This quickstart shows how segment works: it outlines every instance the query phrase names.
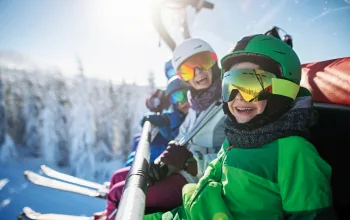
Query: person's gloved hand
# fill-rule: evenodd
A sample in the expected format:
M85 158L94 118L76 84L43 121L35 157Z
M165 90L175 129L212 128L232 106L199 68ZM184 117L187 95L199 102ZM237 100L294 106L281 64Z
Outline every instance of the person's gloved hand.
M158 89L152 93L151 96L146 99L146 107L152 112L160 112L164 109L166 109L170 106L170 102L169 101L166 97L165 94L165 90L162 90Z
M160 161L164 163L175 167L180 170L183 170L188 159L193 157L192 153L188 150L186 146L179 145L179 144L174 141L170 141L166 150L162 153L160 157Z
M148 172L148 183L149 185L153 185L154 183L159 181L163 179L168 176L169 172L168 166L166 164L162 163L151 163Z
M152 122L150 123L158 127L161 127L168 126L170 122L169 121L168 119L158 112L159 113L149 113L145 114L141 120L141 125L142 127L146 120Z

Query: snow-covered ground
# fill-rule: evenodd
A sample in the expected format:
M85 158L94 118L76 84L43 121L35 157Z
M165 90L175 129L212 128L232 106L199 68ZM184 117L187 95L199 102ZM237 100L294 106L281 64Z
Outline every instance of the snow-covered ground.
M17 216L26 205L37 211L43 213L48 212L65 214L90 216L95 212L103 210L106 204L104 200L57 190L34 185L25 179L23 173L26 170L31 170L39 173L40 165L44 163L43 159L31 158L25 158L18 161L12 161L5 164L1 164L0 175L0 220L9 220L16 219Z

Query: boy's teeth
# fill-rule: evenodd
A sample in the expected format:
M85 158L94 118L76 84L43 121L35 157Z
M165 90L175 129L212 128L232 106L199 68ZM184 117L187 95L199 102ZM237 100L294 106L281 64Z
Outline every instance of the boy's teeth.
M239 110L243 110L241 111L248 110L252 110L252 108L236 108Z

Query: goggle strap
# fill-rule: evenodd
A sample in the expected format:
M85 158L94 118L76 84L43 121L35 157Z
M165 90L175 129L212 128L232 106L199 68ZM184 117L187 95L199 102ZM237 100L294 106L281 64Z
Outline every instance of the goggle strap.
M272 78L272 94L275 94L289 97L295 100L298 94L300 87L299 85L293 82L283 79L276 78Z
M212 52L211 51L210 55L213 60L213 61L217 62L218 60L216 53Z
M179 78L179 79L184 81L184 80L180 72L176 72L176 74Z

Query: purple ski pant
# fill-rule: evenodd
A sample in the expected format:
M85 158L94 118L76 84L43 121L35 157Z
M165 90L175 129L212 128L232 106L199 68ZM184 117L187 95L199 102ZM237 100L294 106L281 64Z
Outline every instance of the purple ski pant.
M146 199L146 207L156 207L165 208L174 207L178 206L182 204L182 190L183 186L187 183L186 179L181 175L176 173L177 174L173 174L165 179L155 183L155 184L147 188ZM110 186L109 191L107 197L107 217L116 209L116 204L119 203L123 190L125 184L125 180L130 169L130 167L126 167L116 171L113 175L110 181Z

